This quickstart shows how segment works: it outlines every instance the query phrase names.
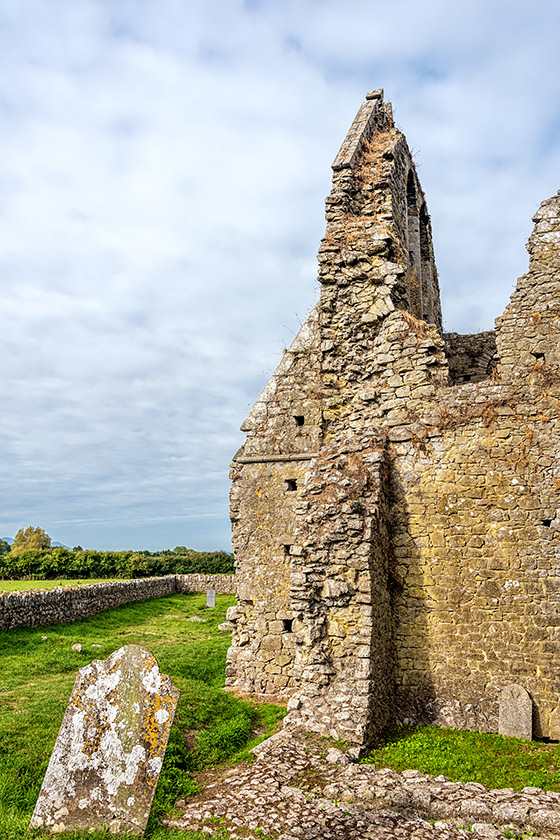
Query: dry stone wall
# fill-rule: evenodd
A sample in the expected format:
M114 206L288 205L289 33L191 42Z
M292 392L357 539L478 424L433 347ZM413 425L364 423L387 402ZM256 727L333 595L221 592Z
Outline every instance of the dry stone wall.
M202 592L211 588L222 594L234 594L233 575L203 575L193 574L108 582L76 586L58 587L46 590L28 590L9 593L0 592L0 631L30 626L45 626L56 623L69 623L127 603L167 596L176 592Z
M235 584L235 577L231 574L195 574L175 575L176 589L177 593L189 593L204 592L212 588L218 594L235 594L236 589Z
M528 248L532 259L495 331L472 336L442 335L439 296L428 212L408 148L378 90L367 96L333 165L333 187L326 204L327 230L319 251L320 301L243 427L249 436L232 464L232 516L239 604L231 617L235 626L226 679L230 689L290 696L289 721L364 745L387 720L427 721L497 732L499 696L510 683L520 684L532 696L534 733L560 739L560 454L560 194L541 204ZM296 437L308 423L305 447Z

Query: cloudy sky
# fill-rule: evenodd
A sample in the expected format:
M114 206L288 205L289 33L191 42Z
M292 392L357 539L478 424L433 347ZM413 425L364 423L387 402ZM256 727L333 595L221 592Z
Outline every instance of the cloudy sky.
M367 90L382 86L413 149L432 217L446 329L465 333L491 329L528 261L524 247L537 205L560 188L560 4L553 0L225 0L0 0L0 536L13 536L20 526L39 525L60 542L96 548L164 548L182 544L201 549L229 548L228 463L243 439L238 427L316 299L316 256L333 158Z

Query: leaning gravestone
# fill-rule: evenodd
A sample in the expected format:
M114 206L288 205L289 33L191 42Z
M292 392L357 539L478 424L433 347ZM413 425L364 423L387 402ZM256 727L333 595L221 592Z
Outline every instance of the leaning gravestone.
M57 833L70 830L107 828L113 833L144 834L160 771L179 694L167 676L160 673L156 659L146 650L136 644L119 648L106 661L96 660L79 671L34 811L30 825Z
M207 608L214 608L216 604L216 592L214 589L210 589L208 590L207 591Z
M521 685L513 684L503 689L500 695L498 732L503 735L520 738L527 740L532 740L532 700L527 691Z

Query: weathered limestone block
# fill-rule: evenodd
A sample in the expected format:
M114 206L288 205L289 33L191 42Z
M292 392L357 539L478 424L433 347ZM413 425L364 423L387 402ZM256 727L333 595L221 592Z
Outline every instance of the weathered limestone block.
M44 828L55 833L80 829L107 828L113 833L143 834L149 815L179 695L168 677L160 673L157 662L149 652L136 644L119 648L106 661L96 660L79 671L33 814L30 827Z
M503 735L520 738L527 740L532 740L532 702L528 693L521 685L513 684L503 689L500 695L498 732Z

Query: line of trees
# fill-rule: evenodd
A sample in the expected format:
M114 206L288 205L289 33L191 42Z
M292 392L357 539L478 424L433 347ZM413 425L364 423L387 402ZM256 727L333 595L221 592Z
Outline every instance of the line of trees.
M208 574L233 573L234 569L233 555L225 551L209 552L200 552L181 546L160 552L140 551L111 551L105 552L85 550L78 546L72 549L51 546L51 539L41 528L20 529L11 546L0 540L0 579L82 579L108 577L137 578L170 574L189 574L193 573Z

